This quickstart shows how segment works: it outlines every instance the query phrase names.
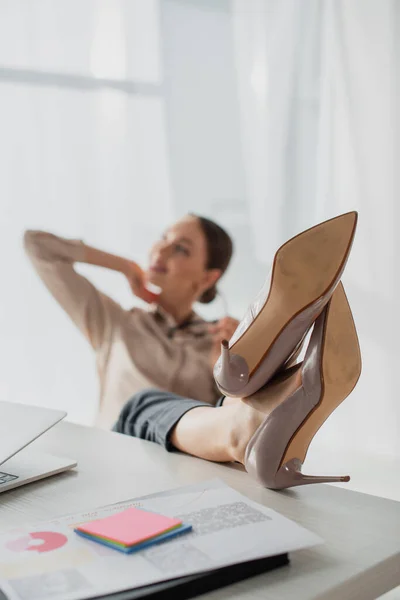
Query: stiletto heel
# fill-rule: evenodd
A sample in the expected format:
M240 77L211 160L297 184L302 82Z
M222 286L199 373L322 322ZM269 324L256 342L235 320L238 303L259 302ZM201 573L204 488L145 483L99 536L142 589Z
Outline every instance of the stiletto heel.
M344 481L349 481L349 476L336 477L303 475L301 471L310 443L321 426L330 415L351 392L357 383L361 370L361 360L356 330L349 305L342 284L340 283L327 306L315 322L304 362L291 368L275 377L265 388L250 398L246 398L245 402L258 410L262 410L266 415L265 419L247 444L244 461L246 469L264 485L272 489L281 489L289 487L314 483Z
M290 357L330 299L342 275L353 242L357 221L357 212L350 212L320 224L302 233L285 243L276 253L273 266L270 285L264 286L259 295L248 310L214 368L214 378L221 392L225 395L243 398L252 394L265 385Z
M320 476L306 475L301 472L302 464L298 459L292 459L280 468L275 477L275 489L282 489L295 486L320 483L346 482L350 481L350 476Z
M230 354L229 343L227 340L223 340L221 344L221 363L222 367L220 379L223 386L227 388L227 389L238 390L242 389L244 385L248 382L249 373L246 361L240 356Z

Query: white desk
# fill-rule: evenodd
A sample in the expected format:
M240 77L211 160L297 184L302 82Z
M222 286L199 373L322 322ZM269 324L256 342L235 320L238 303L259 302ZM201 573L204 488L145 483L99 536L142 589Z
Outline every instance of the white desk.
M252 499L276 510L318 534L326 541L325 545L292 554L291 565L206 595L209 600L228 598L252 600L310 600L315 598L327 600L373 599L400 584L400 503L327 485L316 485L279 492L264 489L249 477L239 465L218 465L176 453L169 454L157 445L117 434L66 423L61 423L33 444L32 448L78 459L78 470L0 494L0 529L83 510L215 477L223 479L226 483Z

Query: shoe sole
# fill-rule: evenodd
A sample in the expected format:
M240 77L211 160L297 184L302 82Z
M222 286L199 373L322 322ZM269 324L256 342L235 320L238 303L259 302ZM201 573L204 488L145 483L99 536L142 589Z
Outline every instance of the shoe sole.
M278 250L275 256L269 294L261 310L240 338L233 343L230 352L245 358L249 371L249 381L242 390L235 391L234 396L251 395L264 384L286 360L326 304L340 279L353 242L357 221L357 212L350 212L322 223L306 231L291 239ZM273 348L274 366L268 369L267 377L262 378L262 372L257 373L257 386L252 385L251 379L258 370L263 368L263 361L267 362ZM290 338L290 346L285 342L280 345L280 335L288 328L286 338ZM223 393L230 394L230 390L225 390L220 386ZM291 328L296 331L295 335L291 335Z

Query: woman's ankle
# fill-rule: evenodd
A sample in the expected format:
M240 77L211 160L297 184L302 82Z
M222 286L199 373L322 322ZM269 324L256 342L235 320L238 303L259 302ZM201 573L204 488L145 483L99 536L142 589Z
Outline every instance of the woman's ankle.
M241 401L229 407L232 411L229 439L229 453L232 457L232 461L239 462L244 464L244 459L247 446L251 438L263 421L265 417L261 412Z

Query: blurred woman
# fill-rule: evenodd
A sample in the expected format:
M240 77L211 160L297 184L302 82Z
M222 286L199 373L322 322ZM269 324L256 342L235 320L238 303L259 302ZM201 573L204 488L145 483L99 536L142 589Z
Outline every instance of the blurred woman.
M41 279L54 297L89 341L95 352L100 382L100 401L97 425L109 429L113 425L126 401L135 393L150 386L194 398L213 405L219 396L213 377L212 368L219 355L221 340L230 338L239 323L228 316L211 326L194 312L193 305L196 301L209 304L217 294L217 283L229 265L233 249L232 240L224 230L211 220L193 215L188 215L170 227L149 252L149 268L142 272L133 261L87 246L81 241L64 239L46 232L30 231L25 233L24 242L27 253ZM84 277L75 271L74 264L81 262L107 268L120 272L127 278L134 294L149 301L148 284L156 285L161 291L147 311L137 307L127 310L99 290Z

